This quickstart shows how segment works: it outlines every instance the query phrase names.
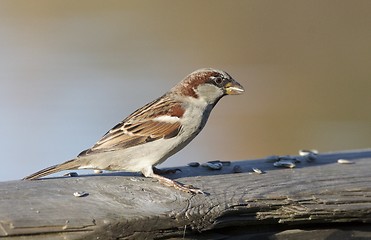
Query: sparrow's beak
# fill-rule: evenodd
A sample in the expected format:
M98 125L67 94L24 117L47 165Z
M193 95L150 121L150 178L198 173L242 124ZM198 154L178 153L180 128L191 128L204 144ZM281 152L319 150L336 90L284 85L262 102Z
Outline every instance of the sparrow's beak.
M244 91L244 89L241 84L240 85L237 81L233 80L232 81L227 83L225 86L225 90L227 95L235 95L242 94Z

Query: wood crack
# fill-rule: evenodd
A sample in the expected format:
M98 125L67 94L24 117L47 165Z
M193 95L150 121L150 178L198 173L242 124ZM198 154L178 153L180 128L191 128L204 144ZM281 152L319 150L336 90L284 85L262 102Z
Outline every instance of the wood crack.
M83 176L67 178L58 178L36 181L14 181L0 183L0 225L0 237L21 236L28 240L37 235L39 239L67 238L74 239L92 239L98 237L102 239L159 238L164 239L185 234L208 234L222 228L225 230L231 228L250 231L263 226L283 232L296 226L302 227L315 225L322 226L331 223L371 223L371 152L368 150L349 153L320 154L315 162L298 164L297 169L277 169L261 159L237 162L244 170L253 167L264 169L265 174L253 174L246 172L236 174L231 173L232 165L217 172L202 168L178 167L183 171L176 175L178 181L200 186L211 195L192 195L174 190L147 179L140 181L132 181L130 177L122 173L102 174L98 176ZM355 164L345 165L336 163L337 159L351 156ZM83 198L77 198L72 194L78 190L85 190L89 195Z

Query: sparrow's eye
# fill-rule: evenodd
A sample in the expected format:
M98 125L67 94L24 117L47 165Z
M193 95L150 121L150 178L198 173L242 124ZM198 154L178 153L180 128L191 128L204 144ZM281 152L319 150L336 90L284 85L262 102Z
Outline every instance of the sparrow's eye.
M213 79L216 85L221 86L223 82L223 78L220 77L216 77Z

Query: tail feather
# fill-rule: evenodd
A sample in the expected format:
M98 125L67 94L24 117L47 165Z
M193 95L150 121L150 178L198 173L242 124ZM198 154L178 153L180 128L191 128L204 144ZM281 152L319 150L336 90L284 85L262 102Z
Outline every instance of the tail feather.
M23 180L32 180L37 179L41 177L55 173L60 171L67 170L76 169L80 166L77 162L76 159L72 159L61 164L55 165L44 169L30 175L22 179Z

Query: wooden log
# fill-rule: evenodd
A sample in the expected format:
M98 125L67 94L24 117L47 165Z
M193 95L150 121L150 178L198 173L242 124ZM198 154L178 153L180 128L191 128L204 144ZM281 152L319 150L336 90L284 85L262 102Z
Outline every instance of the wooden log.
M310 238L325 239L340 235L342 239L371 238L371 150L359 150L356 151L320 154L314 162L301 161L295 168L277 168L264 159L233 162L230 166L225 166L220 170L210 170L204 167L179 167L183 172L168 176L180 182L196 186L209 193L209 195L192 195L163 186L154 180L127 173L113 173L72 177L51 178L33 181L12 181L0 183L0 239L106 239L169 238L176 239L205 238L247 238L275 236L275 239L293 239L302 238L310 233ZM354 164L337 164L339 158L352 160ZM243 173L233 173L234 165L240 165ZM254 173L251 168L258 168L266 172L262 174ZM74 193L84 191L87 196L75 197Z

